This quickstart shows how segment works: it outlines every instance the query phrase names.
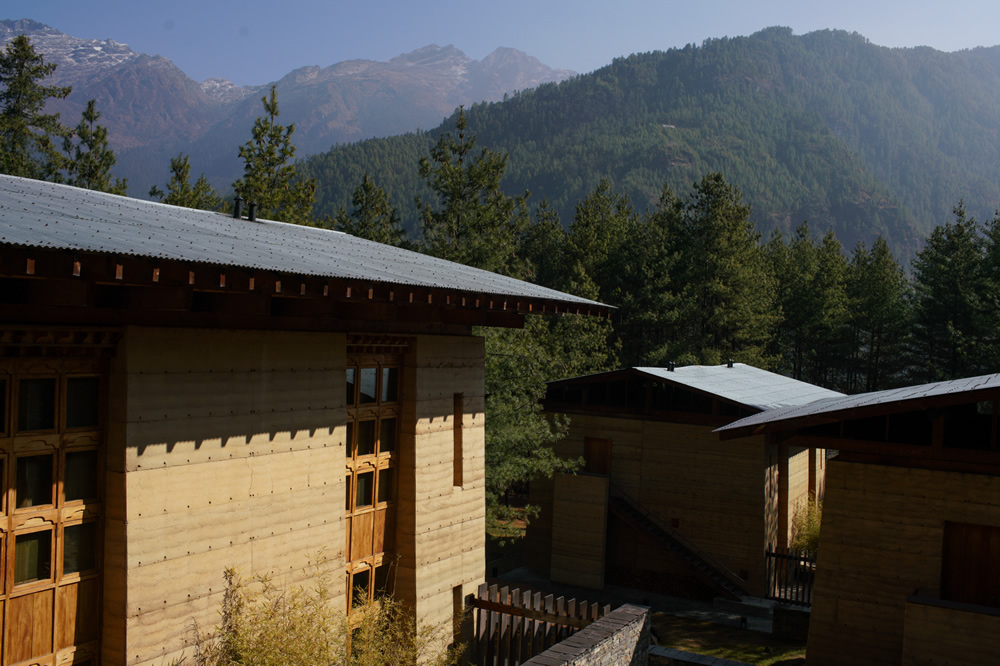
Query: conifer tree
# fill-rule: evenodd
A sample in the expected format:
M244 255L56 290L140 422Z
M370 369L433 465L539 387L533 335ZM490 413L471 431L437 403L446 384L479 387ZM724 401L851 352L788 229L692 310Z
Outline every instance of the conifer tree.
M156 198L164 203L195 209L212 210L220 210L223 204L223 200L209 183L204 174L200 175L197 181L192 186L189 181L191 169L188 156L181 153L170 161L171 178L167 185L167 192L162 191L155 185L149 190L149 196Z
M955 220L935 228L913 262L914 284L914 316L911 340L911 365L915 381L937 381L979 374L983 367L981 343L985 332L986 321L983 298L989 291L983 270L984 242L978 223L974 218L967 216L964 204L960 202L954 209Z
M794 239L786 246L778 236L768 243L767 250L773 273L777 279L777 291L782 320L778 328L777 343L780 360L779 370L795 378L835 388L843 381L843 357L845 353L847 312L846 278L847 261L835 236L830 231L820 242L812 237L807 222L796 228Z
M125 195L127 190L126 180L113 178L111 171L116 162L115 153L108 147L107 128L96 123L101 114L96 108L96 101L91 98L82 114L81 120L73 134L64 138L64 150L67 155L66 168L66 180L67 184L92 190Z
M298 224L311 224L316 185L314 180L298 180L295 165L291 163L296 150L291 140L295 130L294 124L285 127L276 123L280 113L275 88L272 84L270 95L262 97L265 115L257 118L253 124L251 140L239 148L239 157L244 160L244 177L233 184L236 193L247 201L257 204L257 217Z
M10 41L0 55L0 173L37 179L57 179L65 159L58 149L56 140L68 136L69 130L59 122L59 114L44 114L43 109L48 99L62 99L69 95L71 87L43 86L42 81L53 74L56 67L55 63L45 63L41 54L37 54L27 35L19 35Z
M405 234L401 226L398 212L390 203L386 192L380 187L378 187L366 172L361 183L355 190L352 197L354 209L349 216L342 208L334 221L334 228L355 236L390 245L399 246L404 242Z
M456 134L444 133L431 151L430 158L424 157L420 159L420 175L431 186L437 202L416 201L426 249L430 254L463 264L518 277L524 276L525 266L518 256L520 242L529 220L525 203L527 196L509 197L502 190L501 183L507 164L507 156L485 148L476 152L476 135L467 134L464 110L460 108L456 121Z
M853 252L848 271L847 288L849 303L850 338L847 382L843 390L850 393L875 391L894 387L901 382L901 373L905 365L905 343L911 315L910 306L911 286L902 268L893 256L886 241L880 236L875 241L870 251L864 244L859 244Z
M775 304L774 277L768 267L756 232L750 219L751 208L742 202L742 193L726 183L720 173L705 175L685 201L671 244L678 255L674 281L678 288L678 339L673 346L672 360L684 363L718 364L730 358L765 367L772 363L765 349L781 316Z

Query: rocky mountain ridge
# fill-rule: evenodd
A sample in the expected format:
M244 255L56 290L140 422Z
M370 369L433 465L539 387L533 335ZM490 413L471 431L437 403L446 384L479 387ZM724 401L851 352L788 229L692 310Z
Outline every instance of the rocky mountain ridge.
M180 152L189 154L194 173L205 172L217 187L224 189L241 174L237 148L248 139L253 120L261 111L260 98L271 84L240 87L221 77L195 82L164 56L138 53L113 39L78 39L31 19L0 20L0 47L18 34L26 34L46 61L58 64L51 84L74 86L70 97L52 105L68 125L75 124L88 99L95 99L120 161L116 176L129 178L132 194L144 195L151 185L165 182L170 158ZM307 66L294 70L276 82L283 124L296 124L295 143L300 157L358 140L432 128L461 105L502 99L505 94L571 78L574 72L549 68L538 60L514 49L500 48L478 62L453 46L430 45L387 61L348 60L325 67Z

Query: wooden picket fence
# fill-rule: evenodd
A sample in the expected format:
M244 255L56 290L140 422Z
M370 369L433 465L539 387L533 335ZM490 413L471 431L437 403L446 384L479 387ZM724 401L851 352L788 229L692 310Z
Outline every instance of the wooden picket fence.
M539 592L482 584L475 595L466 602L473 612L475 637L474 663L478 666L517 666L565 639L611 611L611 606L549 595L544 596Z

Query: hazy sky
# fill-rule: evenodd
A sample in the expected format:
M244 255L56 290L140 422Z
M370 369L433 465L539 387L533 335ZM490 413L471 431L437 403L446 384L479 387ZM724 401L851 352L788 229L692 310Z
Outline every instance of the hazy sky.
M2 0L0 19L34 18L74 37L111 39L128 44L135 51L165 56L196 81L221 76L241 85L268 83L299 67L309 65L327 66L348 59L384 60L430 44L453 45L478 60L500 46L517 48L553 67L589 72L609 63L615 56L701 43L705 38L748 35L768 26L790 26L796 34L830 28L859 32L875 44L894 47L926 45L945 51L1000 44L1000 3L995 0L838 0L768 0L760 3L743 0L492 0L429 0L290 0L267 2L260 0L165 0Z

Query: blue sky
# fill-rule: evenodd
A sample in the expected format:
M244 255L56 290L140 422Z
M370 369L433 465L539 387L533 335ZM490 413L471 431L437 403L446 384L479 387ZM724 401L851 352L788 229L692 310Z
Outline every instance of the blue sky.
M129 0L4 0L0 7L0 19L32 18L78 38L111 38L129 45L135 51L166 56L196 81L218 76L242 85L268 83L303 65L328 65L355 58L382 60L431 44L452 44L477 60L501 46L517 48L553 67L589 72L610 62L615 56L701 43L705 38L748 35L770 25L790 26L797 35L827 27L858 32L877 45L900 47L926 45L945 51L1000 44L1000 4L995 0L906 0L849 0L818 2L814 0L716 0L709 2L662 0L506 0L502 1L406 0L287 0L280 2L215 0L154 2Z

